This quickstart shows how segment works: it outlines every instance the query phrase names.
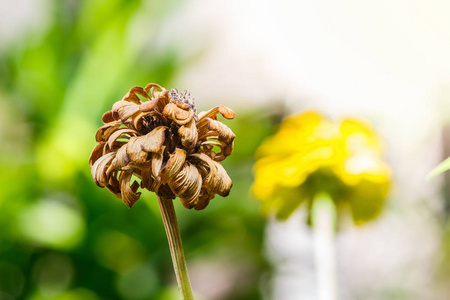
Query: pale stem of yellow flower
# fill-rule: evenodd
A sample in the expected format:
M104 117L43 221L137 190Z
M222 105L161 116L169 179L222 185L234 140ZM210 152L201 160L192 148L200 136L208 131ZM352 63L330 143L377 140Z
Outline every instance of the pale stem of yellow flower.
M324 193L320 193L315 196L313 203L312 212L313 230L315 246L315 255L317 282L317 300L334 300L337 298L336 277L336 267L335 250L334 237L336 225L336 208L330 196Z
M172 259L177 281L179 289L182 295L182 300L194 300L186 264L182 244L178 223L172 199L165 199L161 197L158 197L158 201L167 236Z

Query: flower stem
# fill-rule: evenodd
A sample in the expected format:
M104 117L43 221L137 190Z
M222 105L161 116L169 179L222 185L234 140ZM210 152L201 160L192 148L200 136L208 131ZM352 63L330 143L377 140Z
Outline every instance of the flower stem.
M313 218L313 231L315 243L315 256L317 272L317 282L318 292L317 299L322 300L336 300L336 270L335 247L334 240L336 213L335 205L329 195L324 193L321 193L316 195L313 201L313 206L312 210Z
M194 300L186 264L182 244L178 223L172 199L165 199L158 196L158 200L162 217L166 232L174 268L179 289L182 295L182 300Z

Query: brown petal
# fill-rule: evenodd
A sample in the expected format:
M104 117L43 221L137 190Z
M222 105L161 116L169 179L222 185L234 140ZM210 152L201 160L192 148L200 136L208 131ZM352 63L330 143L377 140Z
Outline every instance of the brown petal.
M142 102L138 96L136 95L138 94L146 98L150 101L152 100L148 93L144 88L137 86L135 86L130 89L128 93L124 96L123 100L133 102L140 105Z
M132 169L129 165L130 160L127 153L127 144L124 144L117 152L115 157L107 171L109 173L113 171L114 170L121 170L128 171Z
M107 111L107 112L103 114L102 119L102 121L104 124L116 121L116 120L113 115L112 111Z
M200 121L205 118L208 118L217 119L216 115L219 113L227 119L232 119L236 116L235 115L234 111L222 105L218 106L213 108L213 109L199 113L198 118L199 116L199 121Z
M105 155L99 158L93 165L91 169L91 174L96 185L100 187L105 187L108 183L108 177L106 173L106 169L109 165L115 156L114 152Z
M194 208L196 210L201 210L207 207L210 202L210 200L214 198L215 194L212 192L208 192L208 190L202 187L199 197Z
M139 111L139 105L133 102L131 102L124 100L120 100L113 105L112 111L113 113L117 113L122 122L126 121L129 118Z
M185 161L186 155L186 151L181 149L177 148L174 154L171 154L166 164L160 173L162 180L166 183L172 179L180 170L183 166Z
M235 136L235 135L230 128L221 122L213 119L207 118L208 122L208 129L218 134L218 140L223 141L227 144L229 144L234 140Z
M142 146L143 146L142 141L142 137L131 137L128 143L127 142L127 147L126 151L128 155L130 162L137 165L142 164L146 161L148 156L148 152L143 151Z
M164 108L163 112L163 116L167 117L169 118L175 122L180 125L184 125L191 121L196 113L190 108L185 110L179 107L174 103L168 103Z
M160 150L161 151L155 152L152 155L152 173L155 178L159 178L160 176L160 171L162 166L163 160L163 154L165 147L166 146L162 146Z
M162 87L157 84L151 83L145 87L145 89L148 93L150 90L151 95L156 99L158 99L157 103L156 108L159 112L162 112L167 104L170 100L168 96L168 91L166 90ZM156 91L156 89L158 89L161 91Z
M113 171L109 176L109 184L106 185L106 188L117 197L121 199L121 193L119 180L117 178L118 171Z
M129 159L131 163L139 165L144 163L147 159L149 152L158 152L161 148L164 142L164 132L168 127L161 126L154 129L149 133L143 136L136 137L136 136L131 137L127 145L127 152Z
M190 209L194 207L200 193L202 185L202 178L197 168L189 162L185 162L183 166L176 176L171 181L167 182L171 189L177 197L179 197L184 207Z
M152 170L150 165L149 167L143 168L142 167L141 174L141 187L149 190L152 191L153 178L152 177Z
M122 123L123 122L117 121L113 121L115 122L111 122L104 125L99 128L96 133L96 141L99 142L106 142L106 141L113 132L119 128Z
M134 204L139 198L141 194L140 192L136 194L138 187L139 189L139 185L135 180L131 186L130 185L130 181L132 177L133 173L131 172L122 172L120 175L119 180L121 188L121 196L124 203L131 208Z
M197 144L198 138L198 134L196 126L194 119L193 118L190 122L185 125L181 126L178 131L179 135L180 133L182 145L186 147L187 148L191 148Z
M93 150L90 155L89 161L89 165L92 169L93 164L103 155L103 148L105 144L106 143L98 143Z
M220 163L215 161L205 154L201 153L197 154L192 154L191 156L198 158L209 170L208 174L202 173L203 181L203 187L210 191L218 194L224 197L228 195L232 186L232 181L228 175L226 171Z
M142 137L143 142L142 143L142 149L147 152L156 152L160 151L160 150L163 145L165 138L165 130L168 128L164 126L159 126L146 135Z
M122 128L124 129L119 129L110 135L107 142L110 149L113 149L113 145L119 137L120 138L124 138L128 139L132 136L138 135L137 134L137 132L135 130L127 128Z

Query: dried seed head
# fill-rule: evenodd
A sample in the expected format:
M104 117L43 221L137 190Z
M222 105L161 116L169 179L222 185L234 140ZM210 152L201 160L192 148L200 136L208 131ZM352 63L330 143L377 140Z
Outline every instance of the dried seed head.
M130 207L139 199L141 193L137 191L139 187L155 192L158 196L171 199L179 197L185 208L204 209L215 195L227 196L233 183L220 162L232 153L235 135L227 126L217 120L217 113L230 120L236 116L232 110L223 106L219 106L197 115L194 105L194 100L187 91L180 94L175 88L168 91L156 84L150 84L145 87L134 87L119 101L114 104L111 111L106 112L102 118L104 124L96 133L97 144L91 154L89 161L94 182L100 187L105 187ZM141 179L140 185L135 181L131 183L133 175ZM142 96L149 101L142 102L138 95Z

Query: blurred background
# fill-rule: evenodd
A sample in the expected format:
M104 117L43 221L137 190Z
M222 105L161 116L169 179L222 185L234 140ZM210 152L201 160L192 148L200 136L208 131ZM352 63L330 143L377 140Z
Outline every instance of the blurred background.
M344 219L336 238L339 299L450 299L450 178L448 173L425 182L427 172L450 154L450 60L450 3L446 1L357 0L281 1L271 2L251 0L233 1L179 0L157 1L95 0L0 0L0 299L48 299L65 300L88 299L179 299L168 246L156 198L146 192L131 210L106 190L96 187L91 178L88 160L102 115L133 86L155 82L167 88L187 89L195 99L199 112L221 103L237 111L236 119L224 122L236 133L235 152L223 163L235 184L228 198L216 197L205 211L184 210L179 201L175 202L193 289L199 299L316 299L312 237L302 209L286 222L261 218L258 203L250 194L255 149L287 114L314 108L336 119L349 115L357 115L370 121L385 141L386 159L393 168L394 184L385 210L377 220L361 227L355 227Z

